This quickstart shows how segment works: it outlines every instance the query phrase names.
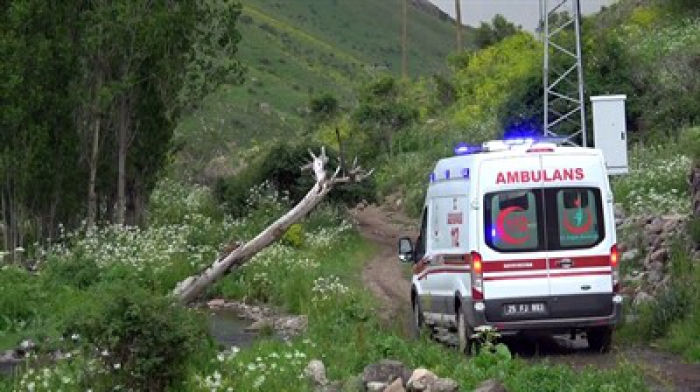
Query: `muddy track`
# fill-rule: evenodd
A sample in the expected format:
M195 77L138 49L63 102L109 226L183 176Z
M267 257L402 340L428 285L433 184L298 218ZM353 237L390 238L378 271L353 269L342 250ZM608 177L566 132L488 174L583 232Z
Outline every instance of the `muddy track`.
M576 370L591 366L601 369L611 369L621 363L631 363L641 367L651 391L676 391L683 392L700 391L700 364L686 364L676 356L645 347L634 347L615 345L610 353L602 354L589 351L585 340L579 337L574 340L562 337L540 336L512 338L505 341L514 354L532 362L545 362L569 365ZM362 235L377 246L377 253L366 265L362 277L366 286L380 301L380 315L385 324L401 328L405 332L410 324L410 281L405 267L400 264L397 257L397 246L398 238L405 235L415 238L417 223L398 212L371 205L364 208L353 210L352 214Z
M372 205L351 212L363 236L377 246L377 251L375 255L366 265L363 271L363 281L368 289L380 300L380 317L386 323L393 323L404 331L410 320L409 316L410 304L410 283L405 271L406 267L399 262L397 255L397 247L398 239L402 236L409 236L413 238L417 235L413 230L415 223L398 213L388 211Z

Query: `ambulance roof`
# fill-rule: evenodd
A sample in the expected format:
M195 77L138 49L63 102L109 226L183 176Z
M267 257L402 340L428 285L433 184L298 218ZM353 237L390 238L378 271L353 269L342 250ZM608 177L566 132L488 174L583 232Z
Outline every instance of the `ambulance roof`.
M602 153L599 149L581 147L561 146L554 143L536 141L519 143L509 143L505 141L496 140L484 143L481 147L474 147L470 146L459 151L460 145L455 149L457 155L441 159L437 162L433 171L430 175L430 183L448 180L469 179L473 173L472 172L481 162L512 157L521 157L525 155L544 155L565 157L575 155L581 156L585 155L602 159Z

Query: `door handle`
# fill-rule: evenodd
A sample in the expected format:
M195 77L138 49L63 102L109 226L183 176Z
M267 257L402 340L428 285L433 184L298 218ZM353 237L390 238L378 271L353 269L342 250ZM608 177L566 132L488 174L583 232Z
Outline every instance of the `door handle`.
M562 268L570 268L574 266L574 262L570 259L566 258L568 259L563 259L559 260L556 262L557 266L561 267Z

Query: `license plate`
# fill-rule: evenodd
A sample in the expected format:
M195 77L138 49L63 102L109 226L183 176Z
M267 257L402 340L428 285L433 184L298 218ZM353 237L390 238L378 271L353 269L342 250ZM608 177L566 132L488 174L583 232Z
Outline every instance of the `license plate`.
M504 315L508 316L519 315L542 314L546 314L546 307L544 303L524 303L520 304L505 304L503 309Z

